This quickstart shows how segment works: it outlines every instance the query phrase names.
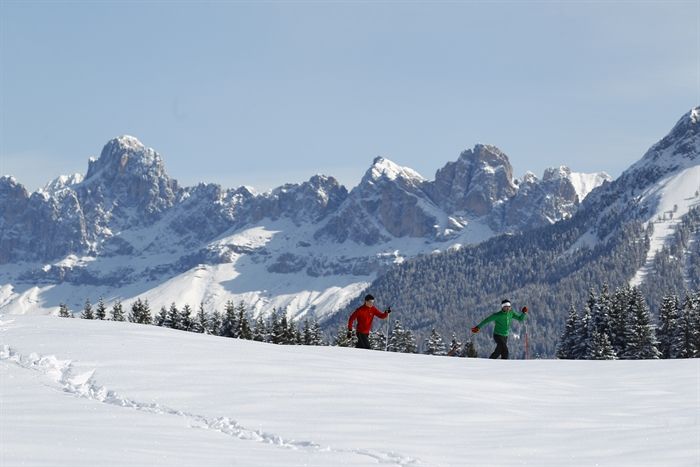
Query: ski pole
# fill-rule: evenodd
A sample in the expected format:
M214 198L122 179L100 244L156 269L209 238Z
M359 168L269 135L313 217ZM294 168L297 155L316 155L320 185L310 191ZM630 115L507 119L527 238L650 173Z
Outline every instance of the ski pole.
M529 340L528 335L527 324L526 321L524 325L525 335L525 358L526 360L529 359Z
M391 317L390 312L387 321L387 332L385 346L385 351L388 351L389 339L390 327L391 321ZM391 310L391 307L388 307L389 310Z

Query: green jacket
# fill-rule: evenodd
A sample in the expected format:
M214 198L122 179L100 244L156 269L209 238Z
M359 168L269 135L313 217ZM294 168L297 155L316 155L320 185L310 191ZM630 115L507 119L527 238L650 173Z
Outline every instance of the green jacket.
M510 330L510 326L512 319L515 319L522 322L526 317L526 313L516 314L515 310L504 311L506 310L501 310L492 314L479 323L477 326L480 330L485 325L493 321L495 322L494 334L508 337Z

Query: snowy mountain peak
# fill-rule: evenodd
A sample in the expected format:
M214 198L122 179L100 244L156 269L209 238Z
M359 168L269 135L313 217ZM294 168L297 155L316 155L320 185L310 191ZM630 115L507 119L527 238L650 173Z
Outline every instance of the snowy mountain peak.
M690 119L692 124L697 124L700 120L700 107L694 107L690 112Z
M400 179L413 181L419 183L425 181L424 177L414 170L410 168L401 166L388 159L381 157L376 157L374 160L372 165L363 178L363 182L370 181L377 181L381 179L394 180Z
M147 148L136 138L124 135L111 140L105 145L99 158L90 160L86 181L96 177L101 173L106 172L107 178L129 174L140 176L147 176L166 177L163 161L159 154L151 148Z
M67 189L74 187L83 181L83 175L79 173L77 173L70 175L62 175L53 180L37 191L44 193L50 196L55 196L59 195Z

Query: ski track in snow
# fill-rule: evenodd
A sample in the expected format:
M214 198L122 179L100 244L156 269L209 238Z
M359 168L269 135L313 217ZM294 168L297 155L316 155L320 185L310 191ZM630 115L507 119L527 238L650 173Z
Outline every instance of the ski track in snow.
M96 383L94 379L95 370L74 374L71 360L60 360L53 355L41 356L35 353L20 355L4 343L0 349L0 361L11 362L25 369L38 371L62 386L64 391L79 397L101 403L162 415L169 415L182 417L188 420L192 428L213 430L238 439L259 442L289 449L344 454L353 454L368 457L380 464L397 465L401 467L424 465L420 460L392 452L379 452L362 449L339 449L328 447L309 441L299 441L283 438L275 434L247 428L228 417L209 418L204 416L185 412L155 403L145 403L126 398L107 388ZM9 324L1 321L0 324Z

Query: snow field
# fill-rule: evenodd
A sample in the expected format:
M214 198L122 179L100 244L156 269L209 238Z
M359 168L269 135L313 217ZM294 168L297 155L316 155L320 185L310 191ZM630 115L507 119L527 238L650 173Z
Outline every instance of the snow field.
M542 466L697 466L700 460L700 361L496 361L385 353L342 348L280 346L182 332L150 326L37 316L0 317L0 465L61 466L127 465L328 466L354 465L495 466L527 465Z

